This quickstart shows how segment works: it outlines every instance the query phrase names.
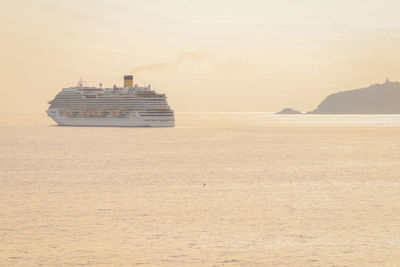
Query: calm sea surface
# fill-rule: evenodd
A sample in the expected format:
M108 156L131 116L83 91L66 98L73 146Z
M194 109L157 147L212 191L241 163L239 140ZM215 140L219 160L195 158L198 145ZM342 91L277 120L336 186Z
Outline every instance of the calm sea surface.
M313 115L275 115L268 113L178 113L176 128L114 128L92 127L57 127L44 115L0 115L0 266L22 266L41 265L54 266L109 265L130 266L134 265L261 266L400 266L400 116L387 115L337 116Z

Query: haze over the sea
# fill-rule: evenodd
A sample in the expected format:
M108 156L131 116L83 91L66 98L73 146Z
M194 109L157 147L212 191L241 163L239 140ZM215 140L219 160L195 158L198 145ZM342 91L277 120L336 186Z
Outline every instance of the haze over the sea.
M276 111L286 106L292 106L302 110L313 110L325 96L338 91L364 87L377 82L383 82L388 75L393 81L400 80L398 65L400 58L398 51L400 44L400 2L391 0L383 1L292 1L214 1L208 0L192 2L174 0L168 1L127 1L123 0L81 1L22 0L3 2L0 12L1 63L0 70L0 112L44 112L48 102L63 87L72 85L80 78L110 86L115 83L121 85L123 75L140 66L170 62L180 62L167 67L137 72L135 78L139 84L150 83L158 90L168 94L170 104L178 111ZM198 55L190 59L178 60L188 54Z
M0 266L345 266L400 266L400 81L400 2L393 0L280 0L201 0L196 1L172 0L7 0L0 5ZM319 114L273 114L286 106ZM75 86L81 78L90 86L102 85L102 89L80 87L60 91L66 87ZM125 74L127 86L122 87ZM90 127L104 125L119 127Z

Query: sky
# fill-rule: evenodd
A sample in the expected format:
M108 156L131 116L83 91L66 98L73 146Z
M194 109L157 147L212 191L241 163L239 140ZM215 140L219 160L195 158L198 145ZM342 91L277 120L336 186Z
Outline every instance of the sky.
M158 91L167 94L170 106L177 112L224 111L277 111L286 107L309 111L313 109L329 94L344 90L366 87L374 83L383 83L387 76L392 80L400 80L399 64L400 60L400 1L346 0L327 1L301 0L264 1L258 0L207 0L197 1L171 0L167 1L157 0L138 1L134 0L17 0L2 0L0 6L0 113L44 113L48 106L47 101L52 99L62 88L75 85L80 78L95 86L101 81L105 87L123 84L123 76L135 69L142 70L134 73L134 82L140 85L150 84ZM140 68L151 64L164 66L159 68Z

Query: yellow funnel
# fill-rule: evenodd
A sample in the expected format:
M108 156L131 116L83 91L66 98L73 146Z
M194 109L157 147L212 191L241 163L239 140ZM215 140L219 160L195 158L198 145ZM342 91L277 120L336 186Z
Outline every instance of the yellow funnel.
M133 75L125 75L124 78L124 87L133 87Z

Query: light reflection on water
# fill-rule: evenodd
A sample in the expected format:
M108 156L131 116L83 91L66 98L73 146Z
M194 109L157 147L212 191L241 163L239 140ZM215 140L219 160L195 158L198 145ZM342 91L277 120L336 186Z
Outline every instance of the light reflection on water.
M217 266L226 265L293 266L331 266L335 265L362 266L368 265L395 266L400 264L400 183L400 132L399 115L276 115L269 113L177 113L177 128L114 128L92 127L58 127L43 115L0 115L0 266L47 265L52 266L101 265L177 265Z
M193 120L203 120L208 121L208 120L240 122L257 125L257 124L268 125L308 125L343 126L400 126L400 114L375 114L371 115L363 114L362 115L358 114L355 115L351 114L330 115L320 114L276 114L269 112L186 112L177 113L177 118L185 118L187 117Z

